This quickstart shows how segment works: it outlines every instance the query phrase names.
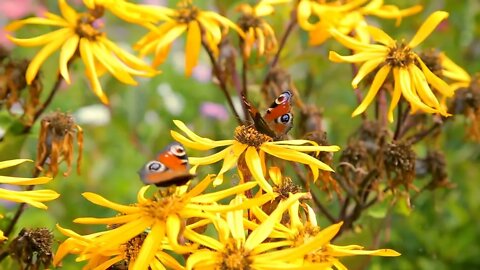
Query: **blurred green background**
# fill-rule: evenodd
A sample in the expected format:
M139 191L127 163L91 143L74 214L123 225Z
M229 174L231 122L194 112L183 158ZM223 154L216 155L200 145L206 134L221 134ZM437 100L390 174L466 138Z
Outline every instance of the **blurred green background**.
M83 74L83 65L77 61L72 68L73 84L63 85L47 112L58 110L73 113L84 130L85 138L81 175L59 176L47 186L62 194L59 199L49 203L48 212L29 208L21 218L17 231L25 226L32 227L39 226L51 228L59 240L65 239L55 229L56 223L84 234L94 232L102 227L76 225L71 221L78 217L107 217L116 213L91 205L80 194L87 191L98 193L113 201L127 204L135 201L137 191L142 185L137 174L138 169L158 151L171 141L169 130L173 128L172 119L181 119L200 135L214 139L231 139L236 122L231 116L225 120L205 116L200 109L203 103L212 102L226 106L222 93L211 80L210 64L207 55L202 51L200 63L191 78L185 78L183 71L183 39L176 42L167 62L159 68L164 72L153 79L140 79L137 87L124 86L107 74L100 80L111 102L110 108L103 107L90 89ZM361 257L345 261L349 269L480 269L480 144L465 140L466 120L461 116L446 125L442 139L429 143L445 151L448 163L449 180L456 184L456 188L422 193L413 203L413 209L409 215L393 212L387 219L377 219L367 213L357 222L364 229L356 233L348 232L338 239L338 243L353 243L370 247L379 228L385 228L380 234L381 247L393 248L403 254L397 258L373 258ZM312 75L315 92L308 101L323 109L330 143L345 147L348 138L361 121L357 118L351 119L350 115L355 107L355 97L351 88L351 67L347 64L330 63L327 56L330 49L340 47L332 40L319 47L308 47L306 33L297 28L288 41L279 64L288 70L300 92L306 87L306 76ZM434 47L446 52L449 57L472 74L480 69L480 4L478 0L445 1L392 1L385 2L403 7L419 4L424 5L424 11L414 16L405 18L397 28L394 21L369 17L369 22L380 26L393 37L409 39L428 15L435 10L446 10L451 14L448 20L419 47L426 48ZM109 38L127 48L147 31L143 28L125 23L108 14L105 23ZM29 135L21 152L1 153L2 156L34 158L39 128L38 123ZM58 54L49 58L42 70L45 89L49 90L56 75ZM260 59L249 77L253 100L257 94L265 71L263 59ZM199 1L203 7L212 8L216 3L229 14L235 14L234 7L242 1ZM279 8L271 21L280 34L289 16L289 9ZM31 57L39 50L30 48L13 48L13 55L18 58ZM29 27L16 34L22 37L38 35L46 30L38 27ZM7 129L13 118L3 109L0 114L0 128ZM43 5L57 13L56 1L27 1L39 6ZM2 229L17 207L4 206ZM70 256L65 262L64 269L79 269ZM27 176L32 168L26 165L16 175ZM0 28L9 22L9 18L0 18ZM326 205L335 209L337 203L335 199ZM320 224L327 225L326 219L319 215ZM188 151L189 156L198 156L200 152ZM175 1L169 1L168 6L175 6Z

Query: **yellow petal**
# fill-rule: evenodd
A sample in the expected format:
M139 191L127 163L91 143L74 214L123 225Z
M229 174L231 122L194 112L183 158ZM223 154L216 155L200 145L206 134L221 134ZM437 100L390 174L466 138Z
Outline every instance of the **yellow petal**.
M60 72L62 76L69 85L70 83L70 78L68 70L68 64L70 60L77 50L79 41L79 36L77 35L73 35L72 37L67 40L66 41L63 45L61 49L59 60L59 66Z
M110 50L122 61L129 66L138 70L143 70L149 72L153 72L155 71L151 68L143 61L139 58L127 52L116 45L116 44L104 37L101 37L99 42L100 42L104 45Z
M369 60L362 64L353 80L352 81L352 87L356 89L361 80L376 68L383 62L386 60L382 58L377 58L379 59L375 59Z
M382 30L376 27L371 26L367 26L368 31L375 41L390 47L394 45L397 42L394 40L387 34Z
M453 80L464 82L468 82L472 81L470 76L465 70L455 63L443 53L441 53L440 55L441 63L442 61L443 70L442 74L446 77Z
M301 0L297 7L297 20L301 28L302 28L307 31L310 31L314 29L314 25L310 23L308 21L311 14L312 13L310 1L306 0Z
M424 74L422 72L416 65L412 64L411 63L408 67L409 74L413 81L414 86L422 101L428 105L429 106L435 108L440 108L440 105L437 99L430 88L429 84L428 84Z
M97 194L89 192L84 192L86 193L82 193L82 196L86 198L89 201L100 206L101 206L112 209L118 212L126 214L130 214L133 213L138 212L138 208L133 206L127 206L115 203L112 202Z
M245 161L249 170L254 178L262 189L263 190L268 193L273 193L273 189L272 188L265 178L263 174L262 163L255 147L248 147L245 153Z
M340 55L334 51L330 51L329 54L329 60L335 62L341 62L358 63L375 60L380 60L384 61L386 56L387 55L383 52L376 52L378 51L372 52L369 51L365 52L361 52L353 55L345 56Z
M235 186L234 187L215 192L200 195L196 196L191 199L191 202L200 203L210 203L219 201L224 198L231 196L231 195L242 194L243 192L251 189L257 185L257 183L253 181Z
M264 151L269 154L277 157L281 159L297 162L313 166L314 168L329 171L334 171L329 166L315 158L307 154L303 153L293 150L274 145L267 144L269 145L264 144L261 148Z
M209 145L213 146L211 148L230 145L235 141L233 140L228 140L214 141L210 139L198 136L192 131L181 121L177 120L173 120L174 124L182 131L192 140L196 142L200 142L200 143L205 145Z
M32 38L17 38L9 36L7 36L11 42L12 41L15 44L19 46L28 47L40 46L58 39L61 36L68 35L66 34L73 32L69 29L61 29L51 32Z
M24 191L20 191L6 190L0 188L0 199L2 199L15 202L31 204L30 205L41 209L45 209L49 208L44 204L40 202L42 202L54 200L60 196L59 194L52 190L42 190Z
M32 160L28 159L12 159L14 160L10 160L2 161L0 163L0 169L16 166L22 163L27 162L33 162Z
M186 53L185 58L185 70L186 76L190 76L194 67L197 65L201 46L201 32L200 27L197 21L193 20L188 25L188 29L185 48Z
M421 26L415 35L412 39L408 44L409 48L414 48L430 35L440 23L441 22L449 16L448 12L442 11L437 11L433 13L432 13Z
M352 114L352 117L358 115L362 113L367 109L368 105L372 102L376 95L379 89L380 89L389 73L391 69L392 68L388 65L384 65L377 73L375 76L371 86L367 94L363 99L360 105L356 108Z
M156 45L157 50L158 50L167 46L170 44L183 33L187 30L187 26L186 24L182 24L178 25L178 24L173 27L163 36L159 39L157 44Z
M366 44L359 41L354 38L348 36L343 34L337 30L333 28L329 30L331 35L340 43L346 47L356 51L360 51L381 52L388 52L388 48L386 46L377 44Z
M74 9L73 9L67 4L65 0L59 0L58 2L60 10L62 14L63 18L64 18L72 25L76 25L77 23L77 14Z
M176 215L169 215L166 222L166 234L168 238L169 244L173 251L174 251L178 254L183 254L190 253L195 250L197 245L199 244L195 244L190 246L183 246L178 243L178 238L180 234L181 228L182 227L180 218ZM156 240L161 242L161 238Z
M15 21L9 24L4 29L10 32L11 32L15 31L26 24L37 24L44 25L57 26L68 27L69 25L67 22L62 19L62 21L52 20L47 18L33 17L32 18L28 18L23 20Z
M111 53L105 50L100 46L99 46L97 42L90 42L92 52L96 60L104 67L118 80L126 84L132 85L136 85L138 84L114 57Z
M306 193L299 193L295 194L291 194L287 200L281 201L275 210L271 213L267 219L263 221L261 225L253 231L250 234L245 242L244 246L246 250L253 250L260 244L269 236L273 229L275 225L281 218L283 214L290 206L301 198Z
M91 47L90 41L85 38L80 38L80 54L82 59L85 64L87 77L91 84L92 88L94 92L100 99L104 104L108 104L108 99L103 91L98 78L96 67Z
M224 26L229 27L235 30L243 39L245 38L245 34L242 29L241 29L234 23L227 18L215 12L209 11L201 11L199 16L204 17L208 19L217 21Z
M389 122L393 122L394 120L393 112L397 105L398 105L399 99L400 101L402 90L401 92L400 82L396 79L394 79L394 90L392 94L392 98L391 102L389 106L388 115L387 113L388 120Z
M70 38L73 33L70 29L60 29L53 38L52 35L52 41L44 46L36 55L31 61L27 69L26 74L26 80L29 85L36 76L40 67L49 56L56 50L69 38Z
M201 17L197 17L198 22L204 27L205 31L211 35L213 43L216 45L217 45L221 42L222 38L222 32L220 28L213 22L212 21L200 16Z
M224 245L217 240L211 237L197 233L191 229L187 228L183 231L183 235L188 239L195 243L197 243L204 246L214 250L221 250L223 246Z
M141 214L129 214L127 215L123 215L114 217L106 218L91 218L87 217L81 218L77 218L73 221L76 223L83 224L120 224L127 223L133 220L135 220L141 218Z
M221 151L211 155L203 157L189 157L189 162L190 164L195 166L200 165L206 165L215 163L225 158L227 154L231 151L232 146L226 148Z
M234 142L232 146L225 149L229 149L229 151L225 153L222 167L217 176L218 178L219 174L221 176L226 172L229 170L237 163L238 159L248 146L248 145L243 144L236 142ZM214 186L220 184L221 184L221 182L219 183L214 183Z
M437 112L436 110L428 106L422 102L419 98L412 90L412 88L411 79L407 69L403 68L396 68L395 67L394 72L395 74L395 70L398 70L398 78L400 82L400 86L402 90L403 95L407 101L411 103L412 108L416 108L420 109L425 112L429 113L433 113Z
M186 269L188 270L197 269L196 265L206 261L209 261L213 264L217 264L217 263L220 259L216 252L211 251L207 250L199 250L189 256L187 261L186 264Z
M1 176L0 176L0 183L4 184L17 185L35 185L44 184L53 179L49 177L25 178L19 177Z
M421 59L420 57L416 57L417 60L420 64L422 70L428 82L437 90L443 95L447 97L451 97L454 93L453 92L446 82L441 79L437 76L431 71L429 69Z
M163 239L165 235L165 230L166 228L162 225L158 224L154 224L151 229L144 241L140 250L136 258L132 268L134 270L141 270L148 269L149 264L155 256L155 254L160 247Z

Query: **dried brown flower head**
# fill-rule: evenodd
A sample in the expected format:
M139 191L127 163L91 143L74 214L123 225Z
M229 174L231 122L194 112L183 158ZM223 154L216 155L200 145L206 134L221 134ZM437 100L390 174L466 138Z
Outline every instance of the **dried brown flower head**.
M0 56L0 105L1 107L4 103L8 111L11 112L12 107L17 104L22 107L22 121L27 125L31 125L34 115L38 108L40 95L43 88L42 84L38 76L32 81L31 85L28 85L28 92L23 90L27 87L25 76L26 70L29 64L29 60L12 60L7 56ZM0 55L2 55L6 52L0 52Z
M442 60L440 56L440 52L437 50L432 48L432 49L425 50L421 52L419 56L424 63L428 68L431 71L437 76L441 78L443 77L443 69Z
M469 87L460 89L455 92L455 96L454 100L449 109L449 112L453 114L463 114L470 121L469 125L468 134L469 138L475 141L480 141L480 74L476 74L472 79L470 83Z
M52 251L53 235L48 229L44 228L26 229L24 228L15 239L13 239L9 246L9 254L19 263L20 267L19 269L38 269L42 266L46 268L50 267L53 257Z
M444 188L451 188L455 185L448 180L448 176L445 156L443 152L436 150L429 150L425 158L423 159L418 159L416 163L416 172L417 176L423 176L430 175L431 177L430 181L427 186L429 189Z
M70 173L74 152L74 139L76 135L78 148L77 161L77 173L80 174L80 165L82 156L83 144L83 132L80 126L75 123L73 118L69 113L55 112L44 117L41 122L41 128L37 148L37 154L36 165L38 169L42 169L44 163L49 163L49 168L46 174L56 176L58 172L58 166L64 159L67 164L67 171L63 173L65 177Z
M393 188L399 185L404 185L407 189L410 187L414 187L412 183L414 179L415 175L415 165L416 155L409 143L401 142L397 142L393 141L395 142L388 143L383 153L384 159L384 164L387 176L390 181L390 186Z

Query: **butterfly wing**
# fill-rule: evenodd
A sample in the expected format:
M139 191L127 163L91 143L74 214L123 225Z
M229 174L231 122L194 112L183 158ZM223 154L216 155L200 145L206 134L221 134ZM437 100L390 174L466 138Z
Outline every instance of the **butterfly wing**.
M154 184L160 187L167 187L173 185L183 185L196 176L189 173L188 157L187 156L184 147L179 143L175 142L175 143L170 144L157 154L156 158L146 163L139 171L140 179L146 184Z
M260 132L273 138L277 137L276 136L275 132L273 131L265 120L261 115L256 107L255 107L247 100L245 96L242 96L243 101L253 121L256 130Z
M275 100L267 110L263 118L268 126L275 133L277 138L284 135L292 128L293 124L293 115L291 112L292 107L291 103L293 95L292 92L287 90L277 97Z

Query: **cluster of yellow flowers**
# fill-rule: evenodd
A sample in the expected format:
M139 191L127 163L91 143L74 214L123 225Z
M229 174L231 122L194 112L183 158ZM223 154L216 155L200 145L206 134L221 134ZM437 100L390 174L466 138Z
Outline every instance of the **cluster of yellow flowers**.
M216 141L197 135L181 122L175 120L175 124L183 133L171 131L172 138L189 148L205 151L219 148L223 149L205 157L190 157L193 175L199 166L223 162L220 171L214 175L208 175L196 184L157 190L148 195L149 185L139 189L136 202L130 205L120 205L94 193L83 193L84 197L92 203L115 210L118 214L107 218L79 218L74 221L83 224L105 224L107 230L88 235L82 235L59 226L59 230L68 237L59 247L53 261L58 266L67 254L78 254L77 261L86 261L85 269L107 269L114 265L138 269L287 269L347 269L337 258L354 255L399 256L398 252L388 249L368 251L357 245L339 246L329 243L340 230L342 221L322 229L318 226L315 212L307 203L309 193L300 193L288 185L272 158L308 165L314 181L318 178L320 171L334 171L329 166L310 154L339 151L339 146L325 146L309 140L286 140L276 141L249 126L238 126L232 139ZM402 9L392 5L385 5L382 0L316 1L263 0L254 6L243 4L237 8L241 13L238 24L215 12L202 10L189 1L180 1L176 9L156 6L135 4L122 0L84 0L87 11L80 14L67 4L66 0L58 0L61 16L47 12L44 17L36 17L14 22L6 28L11 32L30 24L59 27L55 31L31 38L8 37L18 46L44 46L30 63L26 72L26 83L31 83L48 57L56 51L60 51L58 72L66 82L70 83L69 65L78 57L83 61L86 75L95 94L107 105L108 101L98 78L107 71L122 83L136 85L135 76L151 77L161 73L155 69L164 62L174 41L185 33L185 74L190 75L197 64L202 46L215 57L219 56L220 44L231 28L242 40L244 56L249 57L254 47L260 55L277 53L278 45L273 28L264 18L274 13L274 6L289 3L295 6L295 20L303 30L308 31L311 45L319 45L331 37L352 51L352 55L344 56L332 51L329 55L331 61L352 63L360 66L352 82L353 89L371 73L376 73L369 90L353 115L362 114L372 102L380 89L387 83L394 85L387 89L392 97L387 118L393 122L395 108L402 97L410 104L412 112L423 112L448 116L445 99L452 96L455 90L470 83L470 76L445 55L441 54L444 76L449 83L432 72L417 53L413 51L448 16L448 12L438 11L430 15L410 42L398 42L381 30L367 23L366 16L401 20L420 11L420 6ZM133 46L139 53L139 57L128 52L109 39L103 30L101 19L106 10L124 20L144 27L150 31ZM58 193L46 190L16 192L0 190L0 197L45 208L42 202L58 198ZM241 184L211 193L204 193L210 185L217 186L223 183L225 174L236 166ZM42 184L51 179L45 177L26 179L0 176L0 183L28 185ZM0 162L0 168L16 165L24 160ZM151 66L140 58L152 53L154 57ZM185 260L172 256L172 252L184 255ZM231 199L229 205L220 202L227 198ZM206 230L213 231L207 235L201 234ZM312 17L316 17L318 22L312 23Z

